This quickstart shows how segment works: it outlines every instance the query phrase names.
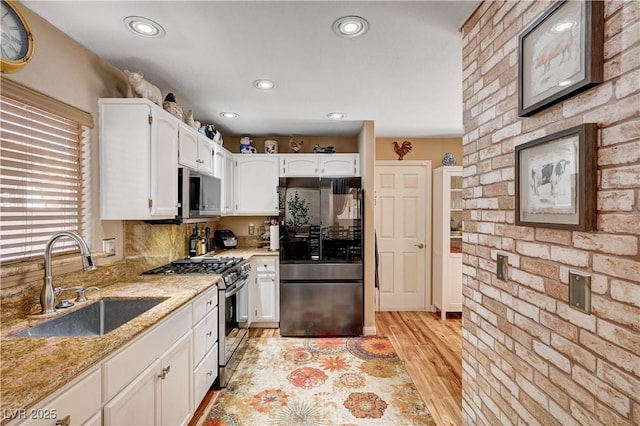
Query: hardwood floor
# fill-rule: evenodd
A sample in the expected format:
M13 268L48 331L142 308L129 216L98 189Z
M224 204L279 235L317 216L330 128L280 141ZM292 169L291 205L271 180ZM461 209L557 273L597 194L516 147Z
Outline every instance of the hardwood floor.
M461 379L462 365L462 320L460 314L448 314L446 321L441 321L436 313L424 312L376 312L377 334L389 338L433 416L437 425L462 425L462 386ZM189 423L193 426L202 425L220 390L210 390ZM279 329L251 329L250 334L251 338L279 337Z
M388 337L392 343L418 390L433 416L437 425L462 425L462 323L461 314L448 314L446 321L441 321L436 313L424 312L376 312L377 334Z

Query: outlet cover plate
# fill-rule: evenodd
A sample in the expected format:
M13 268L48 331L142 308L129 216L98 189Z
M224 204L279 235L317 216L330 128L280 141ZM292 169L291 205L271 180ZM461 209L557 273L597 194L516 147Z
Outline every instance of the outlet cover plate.
M115 256L116 252L116 242L115 238L112 238L108 239L104 239L102 242L103 248L103 252L108 256Z
M507 280L508 272L507 265L508 267L508 255L503 253L498 253L497 256L497 268L496 272L497 276L498 279L506 281Z
M569 303L571 307L587 314L591 314L591 276L587 274L581 273L574 271L569 271Z

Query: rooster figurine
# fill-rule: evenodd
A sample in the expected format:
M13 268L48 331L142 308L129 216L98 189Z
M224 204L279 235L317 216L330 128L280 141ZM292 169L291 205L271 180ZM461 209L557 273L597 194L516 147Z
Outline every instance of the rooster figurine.
M396 141L393 141L394 150L399 156L398 160L403 160L403 157L411 151L412 147L412 146L411 142L407 141L403 141L402 145L400 147Z
M304 143L304 142L302 139L300 142L296 142L292 136L289 141L289 146L292 150L294 153L298 153L302 147Z

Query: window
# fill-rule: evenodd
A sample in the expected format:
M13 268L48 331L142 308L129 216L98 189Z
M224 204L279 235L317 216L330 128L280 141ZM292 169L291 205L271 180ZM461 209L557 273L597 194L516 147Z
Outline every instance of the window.
M5 81L3 78L3 94L0 99L0 263L31 259L43 254L46 243L56 231L70 231L83 234L82 214L83 172L81 165L83 156L82 145L83 126L79 122L9 97L5 96ZM56 244L56 252L76 251L75 243L65 239ZM49 98L49 111L56 101Z

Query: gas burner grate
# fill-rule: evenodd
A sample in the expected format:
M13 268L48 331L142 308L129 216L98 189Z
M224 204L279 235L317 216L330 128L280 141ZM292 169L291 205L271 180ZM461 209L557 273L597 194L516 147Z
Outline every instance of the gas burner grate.
M223 258L204 258L193 260L188 258L175 260L169 264L165 265L144 272L142 273L148 275L161 274L167 275L178 274L223 274L230 269L244 261L242 257L225 257Z

